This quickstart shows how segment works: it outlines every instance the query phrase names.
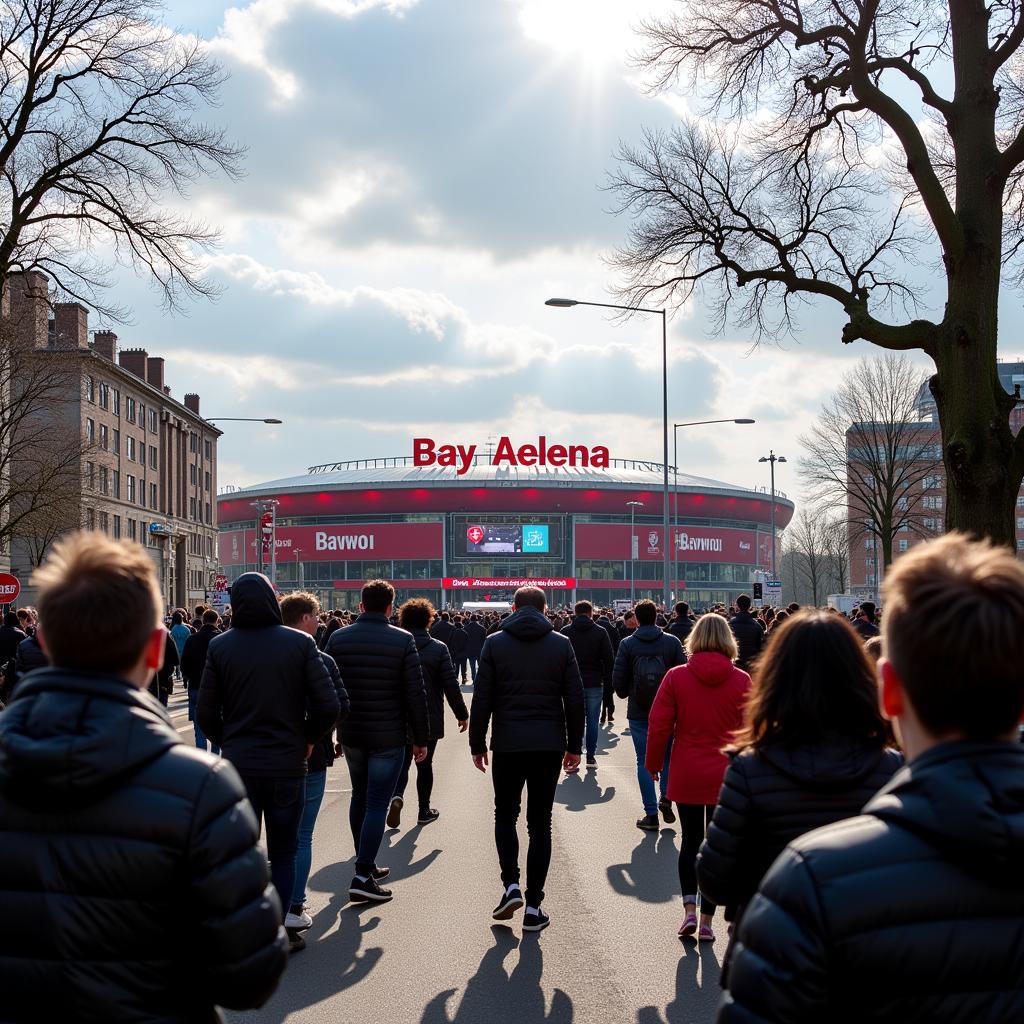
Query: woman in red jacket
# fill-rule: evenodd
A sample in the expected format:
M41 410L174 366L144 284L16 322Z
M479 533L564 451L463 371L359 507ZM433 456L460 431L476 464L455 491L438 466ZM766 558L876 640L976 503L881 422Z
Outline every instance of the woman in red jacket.
M674 739L669 769L668 798L677 803L682 834L679 861L679 872L685 916L678 933L681 938L696 935L699 941L714 941L711 923L716 907L702 897L699 929L697 918L696 858L718 798L728 760L722 749L731 741L734 732L742 726L744 705L751 678L733 664L739 651L727 620L718 614L707 614L698 621L686 640L688 663L673 668L665 675L651 708L645 760L648 769L657 780L669 739Z

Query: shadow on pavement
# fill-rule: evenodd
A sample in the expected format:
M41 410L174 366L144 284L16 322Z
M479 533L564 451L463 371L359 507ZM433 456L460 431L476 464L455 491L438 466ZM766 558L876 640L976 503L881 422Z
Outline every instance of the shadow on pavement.
M442 851L436 847L429 853L414 862L413 857L421 834L431 829L438 829L441 820L430 825L422 826L415 824L415 816L410 816L411 827L403 827L404 831L388 830L385 834L384 840L378 855L378 866L391 868L391 874L384 884L388 885L392 882L406 879L416 876L433 864Z
M440 993L429 1002L425 1008L420 1024L507 1024L512 1019L518 1024L570 1024L573 1019L573 1002L563 990L556 989L552 996L550 1010L541 983L543 968L542 935L525 935L521 939L507 927L495 925L491 928L495 943L485 954L476 973L469 981L456 1006L450 1010L448 1005L454 1003L458 990L452 989ZM518 959L510 973L506 970L505 961L518 947Z
M720 963L710 943L699 944L692 940L686 940L677 966L674 999L662 1011L653 1006L643 1007L637 1011L636 1024L712 1024L721 995L720 980Z
M666 828L658 832L646 832L634 849L629 863L612 865L607 868L607 875L612 888L621 895L629 896L646 903L664 903L680 897L676 873L665 870L665 860L671 858L673 865L678 855L674 841L676 832Z
M555 801L565 806L568 811L584 811L588 805L605 803L613 799L615 794L614 785L602 790L597 779L597 772L581 766L580 774L566 775L556 789Z

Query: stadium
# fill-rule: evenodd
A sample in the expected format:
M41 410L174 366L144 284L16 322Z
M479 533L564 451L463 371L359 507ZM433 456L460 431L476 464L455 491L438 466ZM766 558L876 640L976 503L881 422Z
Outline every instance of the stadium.
M356 608L363 581L380 576L395 583L399 600L424 595L440 607L508 599L517 586L533 582L548 590L550 604L559 605L585 598L606 606L618 599L652 597L661 604L664 548L662 463L602 457L559 459L559 445L546 450L543 437L539 448L522 445L514 457L499 458L502 447L485 452L472 445L447 460L415 455L347 461L310 467L305 474L222 493L218 498L221 567L229 582L245 571L272 572L281 591L302 587L317 594L323 607ZM771 566L772 500L766 489L750 489L680 472L670 467L670 532L674 538L672 593L696 607L729 600L749 588L755 572ZM779 533L793 516L793 503L776 491L776 525Z

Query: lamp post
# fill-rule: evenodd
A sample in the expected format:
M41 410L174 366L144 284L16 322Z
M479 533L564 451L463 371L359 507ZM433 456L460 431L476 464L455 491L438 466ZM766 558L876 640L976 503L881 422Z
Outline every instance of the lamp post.
M258 563L261 572L264 568L263 555L262 517L265 512L269 511L271 515L270 573L269 574L271 584L276 591L276 512L279 502L275 499L262 499L250 503L257 513L257 520L256 541L259 558Z
M300 559L303 550L295 548L293 552L296 564L296 571L298 587L300 591L304 590L304 567Z
M673 424L673 466L674 482L673 505L673 533L672 540L673 562L673 577L678 584L678 551L677 536L679 527L678 490L678 429L701 425L724 424L753 425L756 421L751 418L734 418L732 419L717 419L705 421L693 421Z
M283 421L276 418L258 418L236 417L217 417L204 417L208 423L232 421L233 422L255 422L273 425L281 425Z
M773 580L777 580L776 565L776 501L774 472L776 463L786 463L787 459L783 456L776 456L771 449L769 457L759 457L759 463L770 463L771 491L771 536L772 540L771 555L771 570Z
M631 536L630 559L631 604L635 605L635 556L637 544L636 545L635 522L635 511L637 507L644 507L644 502L633 500L626 503L630 508L631 522Z
M669 578L670 562L669 549L669 466L668 462L669 446L668 392L667 377L667 310L628 306L623 305L562 298L550 298L545 301L545 305L560 308L568 308L580 305L659 315L662 319L662 363L663 433L663 602L666 613L668 612L670 583Z

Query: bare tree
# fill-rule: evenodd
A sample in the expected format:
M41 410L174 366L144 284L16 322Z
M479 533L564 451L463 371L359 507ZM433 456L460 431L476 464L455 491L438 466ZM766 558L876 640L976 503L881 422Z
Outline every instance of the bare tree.
M891 565L893 542L897 534L904 531L920 536L933 536L938 510L926 508L925 490L936 488L941 482L942 463L939 457L936 424L919 419L918 400L927 379L904 356L887 352L880 360L864 359L844 374L834 395L825 405L810 433L800 438L804 453L798 467L811 502L820 511L837 507L846 509L850 543L866 537L876 537L882 549L884 566Z
M684 81L708 117L667 132L649 132L640 146L625 149L613 185L634 225L616 260L624 275L623 295L637 305L684 302L699 289L723 322L732 315L762 337L793 329L801 304L826 300L844 311L843 343L863 340L892 351L923 350L938 368L930 383L939 410L948 487L946 525L1014 544L1014 502L1024 473L1024 433L1014 436L1008 421L1012 405L995 372L998 300L1005 273L1018 283L1024 246L1024 13L1022 0L889 0L681 0L677 14L645 24L649 45L640 60L657 90ZM945 288L939 317L922 317L915 302L922 285L906 276L906 268L921 253Z
M836 593L846 593L850 583L850 556L848 523L845 517L836 517L825 522L823 533L823 547L831 572L831 578L834 583Z
M795 555L794 566L797 576L801 579L813 605L820 605L827 594L830 571L830 561L828 556L825 521L813 511L805 508L798 513L787 528L785 536L790 550Z

